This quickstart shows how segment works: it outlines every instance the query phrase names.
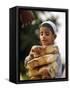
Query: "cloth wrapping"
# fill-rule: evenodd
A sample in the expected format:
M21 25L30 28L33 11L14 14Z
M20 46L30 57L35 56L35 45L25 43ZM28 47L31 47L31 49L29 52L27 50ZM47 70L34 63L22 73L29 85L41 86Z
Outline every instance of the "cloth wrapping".
M55 78L58 68L58 64L56 63L57 57L59 53L58 47L56 46L50 45L52 46L48 46L45 50L44 48L41 53L39 54L41 55L37 55L39 56L32 59L29 57L28 60L26 59L27 63L26 66L27 71L28 70L27 74L30 78L31 79L33 80L36 79L34 80L38 79L42 79Z

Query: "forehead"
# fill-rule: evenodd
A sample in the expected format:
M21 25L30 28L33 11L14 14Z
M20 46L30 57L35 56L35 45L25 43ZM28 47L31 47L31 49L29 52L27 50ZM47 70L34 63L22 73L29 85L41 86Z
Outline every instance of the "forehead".
M46 27L40 27L40 32L51 32L50 28Z

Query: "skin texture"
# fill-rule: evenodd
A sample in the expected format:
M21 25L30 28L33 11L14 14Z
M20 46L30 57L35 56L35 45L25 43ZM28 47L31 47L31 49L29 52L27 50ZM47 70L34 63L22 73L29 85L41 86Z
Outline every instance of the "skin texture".
M42 46L46 46L54 44L55 36L51 31L50 28L46 27L40 27L40 39Z

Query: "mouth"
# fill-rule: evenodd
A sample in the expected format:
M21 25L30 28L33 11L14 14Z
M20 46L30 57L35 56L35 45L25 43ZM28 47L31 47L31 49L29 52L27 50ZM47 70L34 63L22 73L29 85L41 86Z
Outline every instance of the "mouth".
M47 42L47 40L42 40L43 42Z

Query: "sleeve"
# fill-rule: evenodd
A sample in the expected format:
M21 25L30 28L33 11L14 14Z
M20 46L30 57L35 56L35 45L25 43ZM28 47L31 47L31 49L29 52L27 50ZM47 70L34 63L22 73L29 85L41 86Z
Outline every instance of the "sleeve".
M61 58L60 54L58 54L56 62L58 67L57 69L56 78L61 78L62 74L62 65Z
M48 71L52 79L53 78L61 78L62 74L62 65L60 55L58 53L56 60L57 61L55 61L48 66Z
M54 48L56 52L57 50L57 57L55 62L57 63L52 64L52 69L51 67L52 71L51 76L53 72L54 75L52 75L56 78L61 78L62 74L62 66L61 57L59 51L58 46L55 45ZM55 55L55 54L54 53L54 55Z

